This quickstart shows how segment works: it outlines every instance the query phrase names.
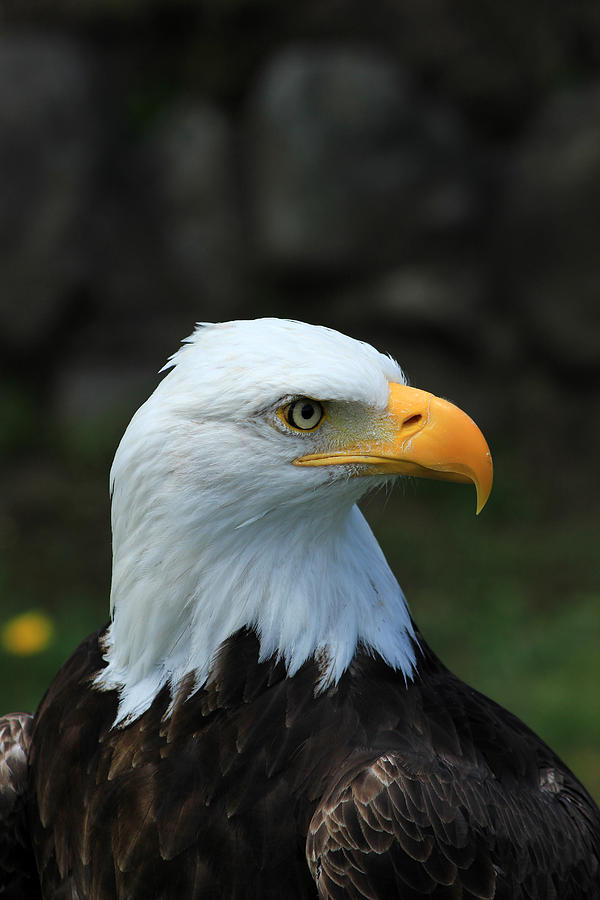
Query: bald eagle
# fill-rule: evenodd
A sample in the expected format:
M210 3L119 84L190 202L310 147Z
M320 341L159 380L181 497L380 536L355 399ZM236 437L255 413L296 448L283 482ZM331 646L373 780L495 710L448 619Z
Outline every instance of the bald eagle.
M408 385L398 364L368 345L322 327L265 318L200 326L164 368L172 369L130 421L111 470L113 557L110 624L81 645L58 673L33 718L16 713L0 721L0 891L7 897L140 900L178 898L402 898L447 898L575 900L600 897L600 810L563 762L517 718L452 675L432 653L411 618L402 592L356 502L371 487L407 475L472 482L480 510L492 489L492 462L485 439L471 419L452 404Z

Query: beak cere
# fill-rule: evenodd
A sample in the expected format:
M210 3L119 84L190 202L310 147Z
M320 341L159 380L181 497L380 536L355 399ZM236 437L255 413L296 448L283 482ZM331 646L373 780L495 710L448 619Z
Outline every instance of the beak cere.
M490 451L483 435L471 418L456 406L427 392L395 383L391 383L387 412L374 425L375 438L370 437L329 453L308 454L295 460L295 465L310 466L323 466L349 464L360 466L360 475L380 474L387 475L400 474L475 484L477 494L477 514L482 510L490 494L493 478L493 467Z

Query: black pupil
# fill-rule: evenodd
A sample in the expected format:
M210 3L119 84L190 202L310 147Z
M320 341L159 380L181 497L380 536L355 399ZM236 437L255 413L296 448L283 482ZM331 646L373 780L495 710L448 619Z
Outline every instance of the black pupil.
M312 418L314 414L314 407L310 404L303 404L301 411L301 415L303 419L308 420Z

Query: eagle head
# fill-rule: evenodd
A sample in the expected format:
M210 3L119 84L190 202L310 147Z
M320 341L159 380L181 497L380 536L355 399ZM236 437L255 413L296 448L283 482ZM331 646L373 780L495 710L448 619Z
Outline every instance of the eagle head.
M105 641L106 668L99 673L97 685L120 693L119 722L127 722L143 712L166 682L175 695L178 683L192 672L197 690L208 680L221 642L244 626L257 631L263 659L276 653L292 675L312 654L324 659L321 689L335 682L349 664L359 641L410 677L414 663L413 632L404 597L356 503L368 489L398 476L412 475L474 483L479 513L491 491L492 465L488 446L475 423L452 403L408 386L398 363L369 345L327 328L285 320L261 319L199 326L167 363L168 374L133 418L119 446L111 472L113 545L112 620Z

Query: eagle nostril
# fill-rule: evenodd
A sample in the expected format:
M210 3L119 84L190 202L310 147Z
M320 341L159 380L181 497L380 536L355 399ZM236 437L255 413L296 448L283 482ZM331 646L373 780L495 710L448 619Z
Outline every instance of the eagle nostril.
M421 414L415 414L407 418L403 423L403 427L408 427L419 424L423 418Z

